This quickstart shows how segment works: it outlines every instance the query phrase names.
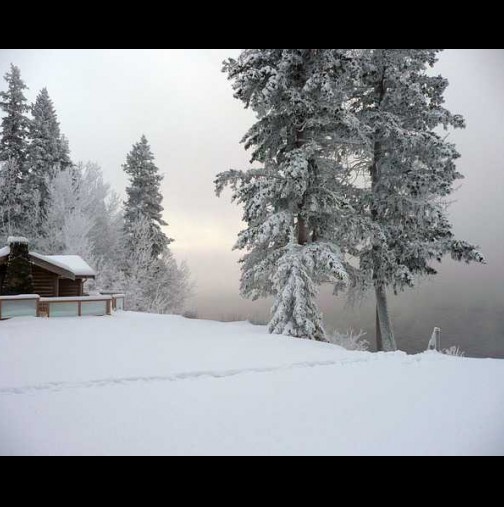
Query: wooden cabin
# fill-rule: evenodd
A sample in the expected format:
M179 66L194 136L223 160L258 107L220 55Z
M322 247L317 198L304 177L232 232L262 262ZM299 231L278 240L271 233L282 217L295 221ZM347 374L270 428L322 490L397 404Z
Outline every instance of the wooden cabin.
M94 279L96 274L93 270L81 257L73 255L43 255L29 250L29 257L32 270L33 282L33 293L45 298L62 297L79 297L84 295L84 283L89 279ZM10 245L0 249L0 296L5 294L3 293L5 276L7 271L7 266L11 252L11 247Z

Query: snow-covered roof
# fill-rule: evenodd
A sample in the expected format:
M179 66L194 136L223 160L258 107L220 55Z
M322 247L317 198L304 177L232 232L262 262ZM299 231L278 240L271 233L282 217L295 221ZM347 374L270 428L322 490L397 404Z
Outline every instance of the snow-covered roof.
M52 262L56 262L64 265L77 276L96 276L96 272L79 256L75 255L63 255L59 256L46 256Z
M80 256L74 255L43 255L36 252L30 252L31 257L45 262L70 273L75 277L95 277L96 273ZM10 254L10 247L7 246L0 249L0 259L6 257Z
M96 272L79 256L73 255L55 255L48 256L39 254L34 252L29 252L32 256L39 259L71 272L77 277L92 277L96 276Z

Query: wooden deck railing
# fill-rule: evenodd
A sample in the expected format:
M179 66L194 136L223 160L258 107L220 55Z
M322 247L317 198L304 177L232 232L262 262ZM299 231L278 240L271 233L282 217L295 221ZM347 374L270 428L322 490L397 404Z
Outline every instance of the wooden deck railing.
M17 317L67 317L98 316L111 315L113 311L119 311L124 309L125 294L115 294L113 295L104 295L77 297L47 298L42 298L37 295L15 296L4 296L0 297L0 320Z
M16 317L23 317L25 316L34 317L38 316L38 305L40 298L38 295L22 295L18 296L0 296L0 320Z
M102 295L108 295L112 297L112 309L115 311L120 311L124 310L125 306L125 298L126 298L125 294L120 293L116 291L117 292L111 291L103 291L99 293Z
M86 296L84 297L41 298L39 304L44 306L39 311L39 316L52 317L69 317L92 316L98 316L111 315L112 309L112 296Z

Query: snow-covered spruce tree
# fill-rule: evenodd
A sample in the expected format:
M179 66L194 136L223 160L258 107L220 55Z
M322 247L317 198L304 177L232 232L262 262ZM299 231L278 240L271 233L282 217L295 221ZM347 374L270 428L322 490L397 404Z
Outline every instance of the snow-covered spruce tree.
M360 167L370 183L352 204L361 216L370 218L372 233L358 255L360 259L360 271L354 281L359 288L374 287L377 304L377 341L379 350L391 351L397 349L387 303L387 286L397 292L413 286L419 276L437 274L431 263L448 254L457 260L484 262L484 258L473 245L455 239L447 216L445 199L453 192L453 184L462 177L454 162L460 157L455 146L439 133L439 128L464 128L464 119L460 116L451 114L444 106L444 93L449 83L442 76L432 76L426 71L437 62L438 49L366 49L354 54L354 69L358 69L357 83L351 105L362 146L355 153L354 167Z
M321 317L316 302L318 286L324 282L337 283L345 282L346 274L338 246L333 239L337 237L355 237L348 232L359 229L359 220L341 197L344 192L348 170L340 163L342 147L352 138L354 127L347 109L351 80L352 50L326 49L247 49L235 60L226 61L224 68L233 84L235 96L255 111L259 119L244 137L246 149L253 148L252 161L263 166L245 171L231 171L218 175L216 182L218 196L226 186L231 186L234 200L243 205L246 229L240 233L236 248L248 251L243 258L241 289L244 296L254 299L270 296L275 297L270 332L317 340L326 340Z
M17 162L12 159L5 162L0 162L0 239L3 245L5 245L8 237L18 234L17 227L17 218L21 213L21 190L18 179L19 171Z
M153 240L151 253L154 258L158 257L172 241L164 233L160 227L168 225L162 218L163 207L161 203L163 198L160 189L161 182L163 178L154 162L154 156L145 136L142 136L140 142L135 144L132 150L127 156L127 162L123 165L123 169L130 179L130 184L127 190L128 199L125 203L125 233L130 236L133 224L144 218L148 219Z
M41 207L45 210L48 193L48 181L59 171L64 170L71 166L68 144L62 135L54 106L45 87L39 94L31 109L32 115L28 130L30 143L27 155L27 164L30 173L29 178L31 188L38 190L41 198Z
M28 198L30 193L27 189L27 174L26 157L28 144L27 139L27 131L29 120L26 114L29 109L24 91L27 87L21 78L20 69L11 64L11 70L4 76L7 83L7 91L0 91L0 108L4 115L1 122L0 139L0 162L4 162L1 168L3 184L1 190L1 199L4 204L3 215L1 219L4 226L9 228L8 234L22 234L23 218L31 206ZM5 204L8 200L9 205L7 210ZM2 233L6 233L5 227Z
M27 87L21 77L19 68L11 64L11 69L4 77L8 87L7 91L0 92L0 107L5 114L1 122L0 145L0 161L14 160L18 165L18 169L20 172L20 178L25 169L24 164L26 158L28 142L27 135L29 120L26 113L30 110L24 92Z
M134 145L123 168L130 178L130 185L127 189L128 198L125 204L123 244L121 250L123 256L121 264L122 268L122 283L127 296L127 309L135 311L163 314L179 312L190 292L188 269L185 265L178 266L168 246L173 241L164 234L161 227L167 225L162 218L162 195L160 189L162 178L154 162L154 157L144 135L140 142Z
M25 236L37 244L37 239L40 234L40 225L42 217L40 206L40 197L38 191L27 192L25 187L19 179L19 164L12 159L6 162L0 162L0 244L6 244L8 236Z

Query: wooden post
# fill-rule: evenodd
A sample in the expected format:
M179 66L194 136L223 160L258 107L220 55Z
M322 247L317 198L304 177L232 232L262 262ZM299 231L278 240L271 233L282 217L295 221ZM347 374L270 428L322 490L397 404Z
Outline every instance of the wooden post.
M432 335L428 346L428 350L432 350L440 352L441 350L441 329L437 327L435 327Z
M78 301L78 316L81 317L82 315L82 302L80 301Z

